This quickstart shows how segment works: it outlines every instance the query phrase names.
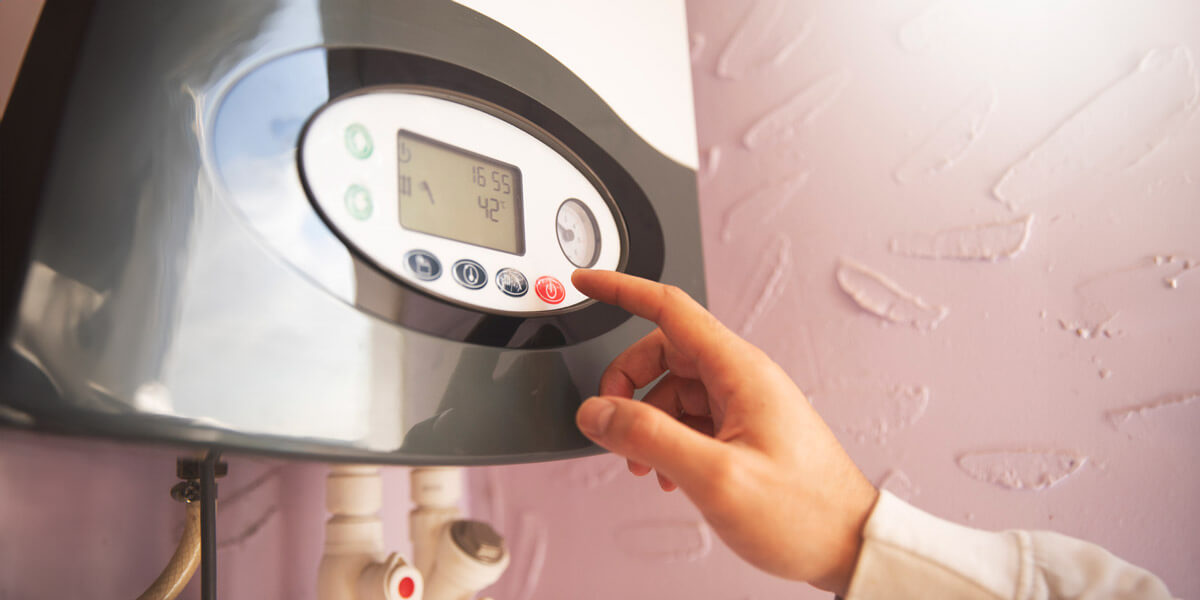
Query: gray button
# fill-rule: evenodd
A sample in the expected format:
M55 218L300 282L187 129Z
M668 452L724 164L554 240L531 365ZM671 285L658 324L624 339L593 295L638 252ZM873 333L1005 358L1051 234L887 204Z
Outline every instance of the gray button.
M468 259L464 259L456 262L453 266L452 271L455 281L461 285L469 289L479 289L485 286L487 281L487 277L486 270L477 262Z
M525 295L529 291L528 279L519 271L512 268L502 268L496 275L496 282L501 291L507 295L513 297L520 297Z
M404 260L405 264L412 274L417 278L424 281L432 281L437 279L441 274L441 265L437 258L430 252L423 250L412 250L405 254Z

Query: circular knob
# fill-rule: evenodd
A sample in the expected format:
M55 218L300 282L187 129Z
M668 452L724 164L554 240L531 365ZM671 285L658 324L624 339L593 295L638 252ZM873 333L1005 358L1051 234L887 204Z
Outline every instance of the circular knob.
M576 267L588 268L594 265L599 255L600 245L600 236L597 222L590 209L578 199L569 198L560 205L556 217L557 236L560 248L567 259Z

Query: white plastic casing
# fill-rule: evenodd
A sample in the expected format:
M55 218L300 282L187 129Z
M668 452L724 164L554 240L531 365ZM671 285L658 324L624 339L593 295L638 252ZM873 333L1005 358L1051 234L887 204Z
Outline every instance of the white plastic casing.
M606 0L602 2L565 2L561 0L454 0L503 24L542 48L583 80L634 130L649 143L672 159L694 170L698 164L691 62L686 4L684 0ZM614 43L613 32L620 32L619 43Z
M489 312L520 314L541 313L569 308L588 300L569 283L574 267L561 250L555 228L559 205L572 197L585 205L594 216L601 244L593 269L618 269L622 253L617 217L592 182L560 153L523 129L486 111L446 98L428 95L415 90L386 88L336 100L317 114L307 127L300 150L300 160L308 190L319 209L340 236L384 270L412 286L443 299ZM525 253L518 255L402 228L399 218L398 133L401 129L519 168L521 176ZM418 278L405 262L405 255L414 250L429 252L440 261L441 275L429 282ZM452 272L453 265L462 258L474 261L486 270L487 284L472 290L457 282ZM496 283L496 274L507 267L524 273L529 291L518 298L504 293ZM534 288L542 276L554 277L565 289L565 297L558 303L545 302ZM353 186L360 186L351 195L350 207L346 196ZM362 189L369 193L369 204L362 201Z

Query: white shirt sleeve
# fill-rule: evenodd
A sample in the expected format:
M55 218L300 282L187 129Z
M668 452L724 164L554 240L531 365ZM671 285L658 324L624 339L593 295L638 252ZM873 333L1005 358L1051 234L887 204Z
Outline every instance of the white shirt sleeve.
M1134 599L1172 599L1169 591L1155 575L1121 560L1101 547L1055 533L1022 531L989 532L966 527L934 517L906 503L883 490L864 529L864 541L846 600L953 598L969 600Z

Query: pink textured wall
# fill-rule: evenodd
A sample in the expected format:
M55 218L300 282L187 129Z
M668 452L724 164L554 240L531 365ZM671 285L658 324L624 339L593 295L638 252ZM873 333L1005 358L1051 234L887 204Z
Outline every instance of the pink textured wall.
M869 477L934 514L981 528L1046 528L1089 539L1162 575L1177 596L1199 596L1200 475L1191 463L1200 445L1200 268L1200 198L1200 66L1200 4L1187 0L1138 3L1075 0L802 2L694 0L689 5L703 170L700 182L711 306L723 320L771 353L807 391ZM515 558L508 574L492 591L498 600L582 598L712 598L720 600L824 597L808 587L772 578L744 565L714 537L682 495L660 493L652 479L632 479L615 456L569 462L472 470L472 510L507 533ZM0 431L0 598L132 597L157 574L183 521L179 507L166 499L177 451ZM232 475L222 482L221 553L222 598L311 598L321 538L323 465L231 456ZM388 544L406 549L407 470L386 470Z

